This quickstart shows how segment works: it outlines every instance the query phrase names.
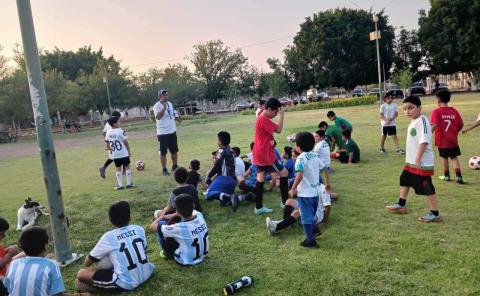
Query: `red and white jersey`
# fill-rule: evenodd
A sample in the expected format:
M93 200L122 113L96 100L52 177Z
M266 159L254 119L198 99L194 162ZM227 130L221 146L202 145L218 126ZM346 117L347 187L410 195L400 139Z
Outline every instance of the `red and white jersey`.
M458 133L464 125L462 118L458 111L452 107L440 107L433 110L431 116L430 120L432 125L436 125L435 134L435 145L439 148L453 148L458 147Z
M412 173L425 176L432 176L434 172L434 155L432 147L432 135L430 122L424 115L420 115L417 119L412 120L408 127L407 132L406 155L406 163L404 169ZM427 147L420 161L421 169L416 168L416 157L420 145L426 143Z

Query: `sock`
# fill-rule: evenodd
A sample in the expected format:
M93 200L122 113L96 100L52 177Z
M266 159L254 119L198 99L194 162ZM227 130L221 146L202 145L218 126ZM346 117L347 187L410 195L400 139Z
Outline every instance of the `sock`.
M284 219L278 224L277 223L276 230L274 231L278 231L286 228L292 225L296 222L296 219L291 216L289 216Z
M459 168L455 168L455 173L457 178L462 178L461 169Z
M228 196L230 195L224 193L220 193L219 199L220 201L224 201L231 196Z
M132 185L132 173L130 169L128 169L124 172L126 172L127 185Z
M435 210L431 210L431 213L436 216L440 215L439 214L439 211L437 210L433 211Z
M263 207L263 187L265 182L261 182L257 181L255 186L256 204L256 209L259 209Z
M122 174L122 172L120 171L116 171L115 175L116 173L116 175L118 186L119 187L123 187Z
M404 206L406 205L406 199L400 198L399 199L398 204L403 207Z
M280 177L280 188L282 200L282 204L286 204L285 203L288 198L288 177Z
M307 239L307 241L311 242L315 240L314 237L314 225L312 224L303 224L304 231L306 235Z
M450 178L450 174L449 170L444 170L444 175L446 178Z

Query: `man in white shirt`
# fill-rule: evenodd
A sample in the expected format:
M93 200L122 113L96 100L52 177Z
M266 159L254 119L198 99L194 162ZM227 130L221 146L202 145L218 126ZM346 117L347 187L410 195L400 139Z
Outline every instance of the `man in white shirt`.
M161 164L163 171L163 175L167 176L170 174L167 169L166 164L166 158L167 150L170 151L172 163L172 171L177 168L178 150L179 152L177 141L175 120L180 122L180 118L174 110L172 103L168 101L168 92L164 89L159 89L158 96L159 101L153 106L156 121L157 133L157 138L160 144L160 152L159 150Z

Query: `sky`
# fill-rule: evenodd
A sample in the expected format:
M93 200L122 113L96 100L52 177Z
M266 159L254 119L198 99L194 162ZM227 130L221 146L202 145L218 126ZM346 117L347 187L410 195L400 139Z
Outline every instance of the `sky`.
M94 0L71 1L59 0L31 0L38 47L49 51L55 47L66 50L74 50L90 44L95 51L101 47L107 56L112 55L122 61L122 66L130 68L133 72L138 73L153 67L165 67L170 63L187 63L185 58L191 54L193 45L210 40L219 39L233 49L240 48L250 63L262 70L268 71L267 59L271 57L283 58L282 50L292 43L293 37L299 30L299 26L306 17L318 12L338 7L343 7L376 11L384 9L394 27L404 26L409 29L418 27L418 10L423 9L429 10L430 5L428 0L252 0L233 1L229 0ZM22 44L15 0L0 0L0 45L4 47L3 54L7 56L13 55L11 49L15 43Z

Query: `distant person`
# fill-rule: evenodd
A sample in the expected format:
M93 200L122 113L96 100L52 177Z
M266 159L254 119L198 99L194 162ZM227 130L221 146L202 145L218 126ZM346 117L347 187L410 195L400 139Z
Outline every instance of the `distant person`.
M112 158L110 150L107 150L108 153L108 157L104 164L104 165L99 168L100 176L105 179L106 175L106 170L109 165L113 162L113 158ZM107 132L112 128L108 122L109 121L107 121L104 126L103 131L103 138L105 138ZM120 112L115 110L115 111L112 112L111 117L115 117L120 118L121 116Z
M345 147L345 142L342 136L342 132L340 128L335 125L328 125L328 123L324 121L321 121L318 126L319 130L324 131L327 138L327 141L330 146L330 152L334 152L336 147L339 150L343 150Z
M208 186L205 181L198 172L200 169L200 161L195 159L190 161L190 164L188 174L187 184L191 184L193 186L197 189L198 184L200 183L202 190L207 190Z
M266 101L262 99L261 98L258 102L258 107L256 111L256 118L257 118L261 115L264 110L265 103Z
M480 112L477 117L476 122L470 125L465 129L461 132L464 134L478 127L479 125L480 127Z
M337 115L333 112L335 111L328 111L327 113L327 117L329 120L334 122L337 127L341 129L341 131L348 130L350 130L352 133L353 131L353 127L351 123L345 119L341 117L335 116Z
M162 174L166 176L170 175L167 168L167 162L166 157L167 151L170 151L172 163L172 172L178 167L177 163L178 159L178 147L175 120L180 121L180 117L177 117L172 103L168 101L168 92L164 89L160 89L158 92L158 98L159 100L153 107L156 120L157 134L157 139L160 144L159 152L162 169Z
M398 116L398 109L397 104L393 102L393 94L388 91L384 98L385 102L381 105L380 109L381 125L382 128L381 143L379 152L383 154L387 152L384 147L387 136L391 136L394 145L395 145L397 154L405 154L404 150L400 148L397 136L396 123L396 119Z

